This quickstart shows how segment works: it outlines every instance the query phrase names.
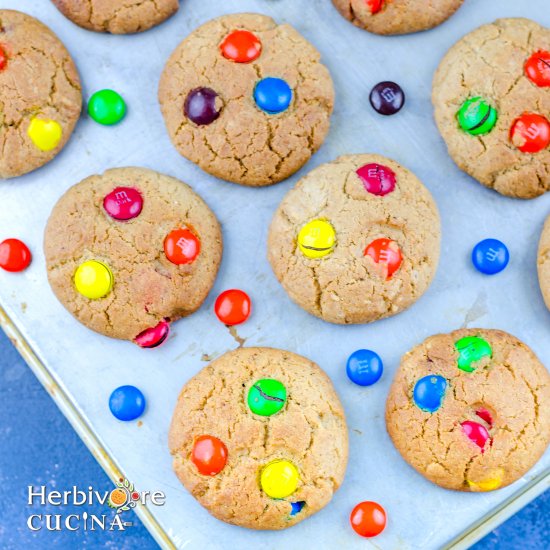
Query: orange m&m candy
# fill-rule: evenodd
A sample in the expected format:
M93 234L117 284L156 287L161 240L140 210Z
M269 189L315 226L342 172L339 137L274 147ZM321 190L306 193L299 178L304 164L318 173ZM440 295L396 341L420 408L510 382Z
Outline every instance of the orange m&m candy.
M521 151L525 153L536 153L546 148L550 143L550 123L544 116L533 113L525 113L515 120L510 131L510 138L513 144Z
M539 50L531 55L525 64L524 68L526 76L536 85L540 87L546 87L550 86L550 52L543 50Z
M402 254L396 242L386 238L381 238L373 241L366 247L364 254L369 256L373 259L375 263L385 265L387 270L386 278L390 279L394 273L398 270L402 262Z
M386 514L384 508L375 502L369 501L364 501L355 506L350 516L350 523L355 532L364 537L373 537L379 535L384 529L386 525Z
M381 11L383 4L384 0L366 0L366 3L370 11L373 15Z
M195 439L191 456L191 460L195 465L200 473L204 475L213 476L222 471L226 464L228 455L227 449L224 443L219 439L210 435L201 435Z
M244 291L237 289L230 289L221 293L216 300L214 309L216 315L221 322L229 326L240 324L247 320L251 312L251 302L250 298Z
M27 268L31 261L32 257L29 248L21 241L17 239L11 238L3 241L0 245L0 267L9 272L20 272Z
M227 35L220 46L221 51L224 57L232 61L239 63L248 63L253 61L258 58L261 52L262 48L261 40L251 32L244 30L236 30Z
M164 242L164 249L167 259L174 264L179 265L192 263L196 259L200 252L200 242L197 236L190 230L186 228L174 230L167 236Z

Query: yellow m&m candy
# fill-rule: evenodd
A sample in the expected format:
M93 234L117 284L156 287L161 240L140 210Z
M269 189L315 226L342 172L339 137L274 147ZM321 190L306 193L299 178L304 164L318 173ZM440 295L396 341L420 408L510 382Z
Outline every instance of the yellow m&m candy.
M336 235L333 226L327 221L320 219L315 219L303 226L298 235L298 244L301 251L307 258L320 258L329 254L332 250L336 241Z
M499 468L492 472L491 477L490 477L481 481L475 482L468 480L468 484L472 491L490 491L498 489L502 483L502 478L504 474L504 469Z
M299 479L299 473L296 467L292 462L285 460L276 460L266 465L261 472L260 483L263 491L270 497L276 499L282 499L294 493L297 487Z
M62 134L62 129L59 123L50 119L40 119L35 117L30 122L27 132L34 145L39 149L46 152L55 149L61 140Z
M77 269L74 276L74 281L77 291L82 295L90 299L99 299L105 297L112 289L114 277L110 269L104 263L94 260L83 262Z

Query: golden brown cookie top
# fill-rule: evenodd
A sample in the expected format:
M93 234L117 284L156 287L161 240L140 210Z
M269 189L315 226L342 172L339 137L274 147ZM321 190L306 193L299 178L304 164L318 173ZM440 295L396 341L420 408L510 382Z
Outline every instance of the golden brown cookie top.
M528 19L501 19L478 28L464 37L449 50L441 62L434 77L432 98L437 125L447 145L450 155L460 168L485 185L505 195L522 198L536 197L550 189L550 124L548 117L550 108L550 30Z
M438 263L440 243L440 223L437 208L429 192L414 174L393 160L373 154L343 156L310 172L287 194L276 211L270 228L268 242L268 257L275 274L291 298L309 312L327 321L337 323L365 323L398 313L412 304L426 291L434 275Z
M334 99L334 90L329 72L320 62L320 53L288 24L279 25L271 18L256 14L237 14L220 17L203 25L189 35L175 50L166 64L159 86L159 100L171 140L181 154L214 176L237 183L253 186L269 185L287 178L303 166L320 146L328 132Z
M179 0L52 0L55 6L69 19L81 27L98 32L107 32L115 34L127 34L145 31L161 23L175 13L179 6Z
M343 16L357 26L377 34L386 35L405 34L430 29L442 23L455 13L462 4L464 0L332 0L334 5Z
M218 519L253 529L281 529L294 525L324 507L342 482L347 464L348 438L344 412L329 378L317 365L305 358L289 352L270 348L242 348L225 354L206 367L186 384L180 394L171 425L169 440L175 472L183 484L204 507ZM206 441L214 451L212 461L202 460L201 446ZM280 471L291 472L286 482Z
M547 307L550 309L550 215L546 220L541 235L539 243L537 264L538 268L538 272L539 282L542 294Z
M25 174L47 163L59 153L69 138L80 115L82 99L79 77L75 66L67 50L51 30L36 19L21 12L10 10L0 10L0 178L9 178Z
M485 329L461 329L451 333L432 336L404 356L389 393L386 409L387 429L398 451L420 473L436 484L449 489L469 491L487 491L506 486L525 474L541 456L550 442L550 375L531 350L515 337L502 331Z
M46 228L44 245L49 283L58 299L78 320L93 330L112 337L133 340L145 330L190 315L202 304L215 280L222 254L222 238L219 224L215 216L201 198L187 185L173 178L142 168L118 168L87 178L69 189L55 205Z

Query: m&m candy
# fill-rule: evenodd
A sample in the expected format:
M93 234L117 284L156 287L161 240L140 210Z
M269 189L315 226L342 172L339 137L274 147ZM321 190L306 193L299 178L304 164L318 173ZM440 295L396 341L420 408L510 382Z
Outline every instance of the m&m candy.
M184 113L187 118L197 125L208 125L215 121L220 115L222 105L218 95L214 90L205 87L201 87L190 91L184 103Z
M370 12L373 15L381 11L381 10L383 6L384 0L365 0L365 1Z
M143 206L143 198L141 194L137 189L129 187L118 187L105 196L103 203L103 207L109 216L116 220L125 221L135 218L141 213Z
M515 146L522 152L527 153L536 153L546 148L550 143L550 123L544 116L533 113L525 113L515 120L510 130L510 139Z
M140 333L134 340L138 346L149 349L158 347L167 339L170 331L170 326L167 320L163 320L153 327L147 329Z
M395 241L385 238L380 238L371 242L365 249L364 255L370 257L377 264L385 266L386 270L386 279L389 280L402 264L402 255L399 247Z
M198 256L200 252L200 242L197 236L188 228L182 228L171 231L164 241L164 248L165 254L168 260L176 265L180 265L192 263Z
M336 234L332 225L327 221L320 219L316 219L309 222L302 227L298 235L298 243L300 251L308 258L320 258L329 254L334 248L336 241Z
M486 100L481 97L474 97L465 101L457 113L458 122L461 128L470 135L481 135L489 133L495 125L498 117L497 112Z
M501 468L497 468L492 471L489 477L482 480L476 482L469 480L467 480L469 486L472 491L491 491L497 489L501 486L504 474L504 470Z
M293 95L292 90L285 80L279 78L267 77L258 82L254 90L254 98L258 107L269 114L278 114L288 109Z
M348 358L346 368L347 374L351 381L361 386L369 386L377 382L383 374L383 363L379 355L373 351L364 349L359 349L351 354Z
M247 402L249 407L252 412L261 416L270 416L280 411L283 407L286 401L287 395L286 388L280 381L272 379L261 379L254 383L248 393Z
M442 405L447 387L447 380L443 377L439 375L428 375L418 380L415 385L413 391L413 401L417 407L426 412L432 413L438 410Z
M191 455L191 459L199 471L202 475L213 476L221 472L227 463L228 453L227 448L221 440L211 435L202 435L195 438Z
M62 136L62 126L57 122L50 119L43 119L34 117L30 122L27 131L28 135L35 146L42 151L46 152L55 149L61 140Z
M221 293L216 300L214 308L216 315L221 322L230 326L240 324L247 320L251 312L251 301L249 297L244 291L237 289L230 289Z
M356 172L359 178L362 180L365 190L370 193L377 196L384 196L394 191L396 183L396 175L389 167L374 163L369 163L359 168Z
M118 419L122 421L131 421L140 417L145 410L146 402L144 395L137 387L130 385L125 385L119 387L113 391L109 399L109 407L112 414Z
M291 502L291 510L290 515L291 517L297 515L304 507L306 503L305 501L299 501L295 502Z
M20 272L27 268L31 262L32 256L30 251L26 244L18 239L13 238L9 238L0 243L0 267L5 270L11 272Z
M364 501L355 506L350 515L350 523L354 531L361 536L367 538L377 536L385 529L387 520L384 508L378 503L371 501Z
M114 280L113 274L107 265L101 262L94 260L90 260L82 263L77 269L74 275L74 281L77 291L83 296L90 299L99 299L104 297L110 293L112 289Z
M526 76L537 86L542 87L546 87L550 86L550 52L545 50L539 50L531 55L526 62L524 67Z
M261 489L270 497L276 499L281 499L289 496L295 492L299 481L299 473L295 465L290 461L281 459L273 461L266 465L262 470L260 478Z
M258 37L251 32L244 30L236 30L227 35L220 46L221 51L224 57L232 61L239 63L248 63L253 61L259 57L261 52L262 46L261 42Z
M486 239L477 243L472 252L472 260L473 264L477 270L485 274L491 275L496 274L505 269L509 262L510 257L508 249L504 243L496 239Z
M89 100L88 105L88 113L91 118L98 123L104 125L112 125L116 124L122 120L126 114L127 107L125 102L121 95L110 89L104 89L94 93Z
M471 421L465 421L461 423L462 429L466 436L480 448L482 453L483 453L485 446L487 442L490 438L489 434L487 430L484 426L477 422Z
M469 336L458 340L455 344L455 349L457 350L458 354L457 364L458 368L466 372L473 372L476 368L473 364L485 357L492 357L492 349L489 343L483 338L475 336Z
M8 61L7 55L3 47L1 45L0 47L0 71L4 70L6 68L7 64L7 59Z
M377 84L373 87L370 93L369 98L370 103L374 110L380 114L388 116L395 114L401 110L405 102L405 95L402 89L397 83L389 81L385 81Z

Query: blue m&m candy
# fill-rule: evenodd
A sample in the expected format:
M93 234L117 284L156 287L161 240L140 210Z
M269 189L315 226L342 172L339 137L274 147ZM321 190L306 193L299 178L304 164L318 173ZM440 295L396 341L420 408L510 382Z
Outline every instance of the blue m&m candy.
M485 239L477 244L472 251L472 261L477 270L485 274L492 275L500 272L505 269L508 264L510 257L508 249L505 244L498 240L494 239Z
M383 374L383 363L378 354L370 350L361 349L352 353L348 359L346 368L348 377L355 383L362 386L369 386L377 382Z
M305 505L305 501L299 501L295 502L291 502L291 509L290 516L294 516L298 514L302 510Z
M112 414L118 419L124 421L130 421L139 418L143 413L145 408L146 402L144 395L136 386L126 385L117 388L112 393L109 399L109 407Z
M447 386L447 380L443 377L439 375L428 375L418 380L415 385L413 392L413 398L415 405L424 411L432 413L436 411L441 407Z
M258 107L269 114L277 114L286 110L290 105L292 98L292 90L285 80L278 78L268 77L260 81L256 86L254 92L254 99Z

